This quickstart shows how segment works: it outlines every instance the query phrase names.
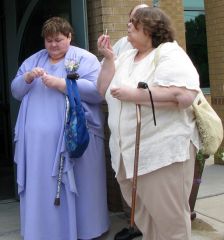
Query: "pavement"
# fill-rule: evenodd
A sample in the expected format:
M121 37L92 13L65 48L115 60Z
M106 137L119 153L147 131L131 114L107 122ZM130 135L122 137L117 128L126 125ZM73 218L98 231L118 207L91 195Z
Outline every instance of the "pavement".
M195 220L192 221L192 235L191 240L224 240L224 165L220 165L214 164L213 157L207 159L202 177L202 181L199 188L198 197L195 206L195 210L197 215ZM20 232L19 213L19 202L13 199L8 200L0 201L0 240L22 240L19 233ZM110 231L105 234L96 240L113 240L116 232L120 231L123 227L127 227L129 220L123 212L116 213L110 213L111 225ZM134 240L141 240L141 237L139 237Z

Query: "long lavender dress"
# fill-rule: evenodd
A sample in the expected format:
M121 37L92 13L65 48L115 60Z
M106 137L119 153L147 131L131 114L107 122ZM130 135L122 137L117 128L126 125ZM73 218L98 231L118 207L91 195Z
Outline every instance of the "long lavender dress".
M100 64L95 56L85 50L71 46L70 47L64 59L75 59L81 63L77 71L80 76L78 82L78 86L88 122L90 135L90 142L86 151L82 157L78 159L70 159L65 151L64 138L65 95L57 90L46 87L42 82L40 78L35 79L31 84L26 84L22 74L37 66L44 68L47 73L59 77L66 77L66 72L63 60L55 64L51 64L46 50L41 50L24 61L11 85L12 94L17 99L22 101L19 112L15 129L15 161L17 165L17 176L18 190L20 198L21 234L25 240L65 240L88 239L97 237L109 229L109 225L106 194L106 185L103 130L103 117L100 108L100 104L102 100L97 91L96 86L96 80L100 68ZM54 203L57 185L57 179L60 154L64 155L65 159L62 182L61 198L61 202L60 206L55 206Z

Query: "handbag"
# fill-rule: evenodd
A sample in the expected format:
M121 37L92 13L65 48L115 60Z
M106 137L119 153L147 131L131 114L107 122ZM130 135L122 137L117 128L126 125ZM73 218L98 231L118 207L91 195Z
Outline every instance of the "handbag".
M222 142L223 138L223 128L222 121L220 118L208 102L204 96L204 94L200 91L194 101L192 105L196 119L196 123L198 128L200 139L202 144L202 148L201 150L203 154L206 154L211 155L215 154Z
M76 81L79 77L80 76L76 73L72 74L68 74L66 80L67 95L66 98L66 110L65 133L65 146L71 158L77 158L82 156L86 149L89 143L89 134L83 106L82 106L80 97L77 84Z

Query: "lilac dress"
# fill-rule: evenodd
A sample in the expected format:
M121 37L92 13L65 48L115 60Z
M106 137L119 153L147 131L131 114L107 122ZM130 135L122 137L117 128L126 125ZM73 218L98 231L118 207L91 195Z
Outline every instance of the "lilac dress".
M59 91L45 86L42 82L40 78L35 79L31 84L27 84L22 75L36 66L44 68L47 73L59 77L66 77L66 71L63 60L55 64L51 64L46 50L41 50L24 61L11 85L12 94L17 100L21 100L21 104L15 129L15 161L17 165L17 175L18 191L20 198L21 234L25 240L65 240L88 239L97 237L109 229L109 224L106 193L106 181L104 147L103 122L103 116L101 112L101 105L102 99L97 92L96 83L97 78L100 68L100 64L95 56L87 51L71 45L64 59L74 59L80 62L77 72L81 78L77 81L80 94L85 111L90 133L90 143L82 158L70 159L65 151L64 140L65 95ZM65 156L61 193L61 202L60 206L55 206L54 201L56 193L59 164L59 159L61 154Z

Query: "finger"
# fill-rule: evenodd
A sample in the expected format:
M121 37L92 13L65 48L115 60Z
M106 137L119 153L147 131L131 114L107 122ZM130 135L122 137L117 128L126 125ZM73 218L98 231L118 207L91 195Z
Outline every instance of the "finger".
M108 48L110 47L110 41L109 36L106 36L105 41L105 47Z
M44 69L40 68L39 70L39 74L42 75L46 74L45 73Z
M40 78L42 78L42 81L46 82L47 80L47 79L46 75L44 75Z
M40 70L36 68L32 70L32 72L36 78L37 77L40 75Z
M45 73L43 69L41 68L38 69L38 74L43 75Z
M111 92L115 93L116 92L120 89L117 87L111 87Z
M113 98L119 99L119 95L112 95Z
M103 38L101 43L102 47L106 47L108 44L107 45L108 40L108 36L104 36L104 38Z
M100 46L101 45L103 40L105 37L106 36L102 35L98 38L98 46Z
M115 93L114 89L111 89L110 92L112 95Z
M114 97L118 97L119 95L120 94L116 91L111 91L111 95Z

